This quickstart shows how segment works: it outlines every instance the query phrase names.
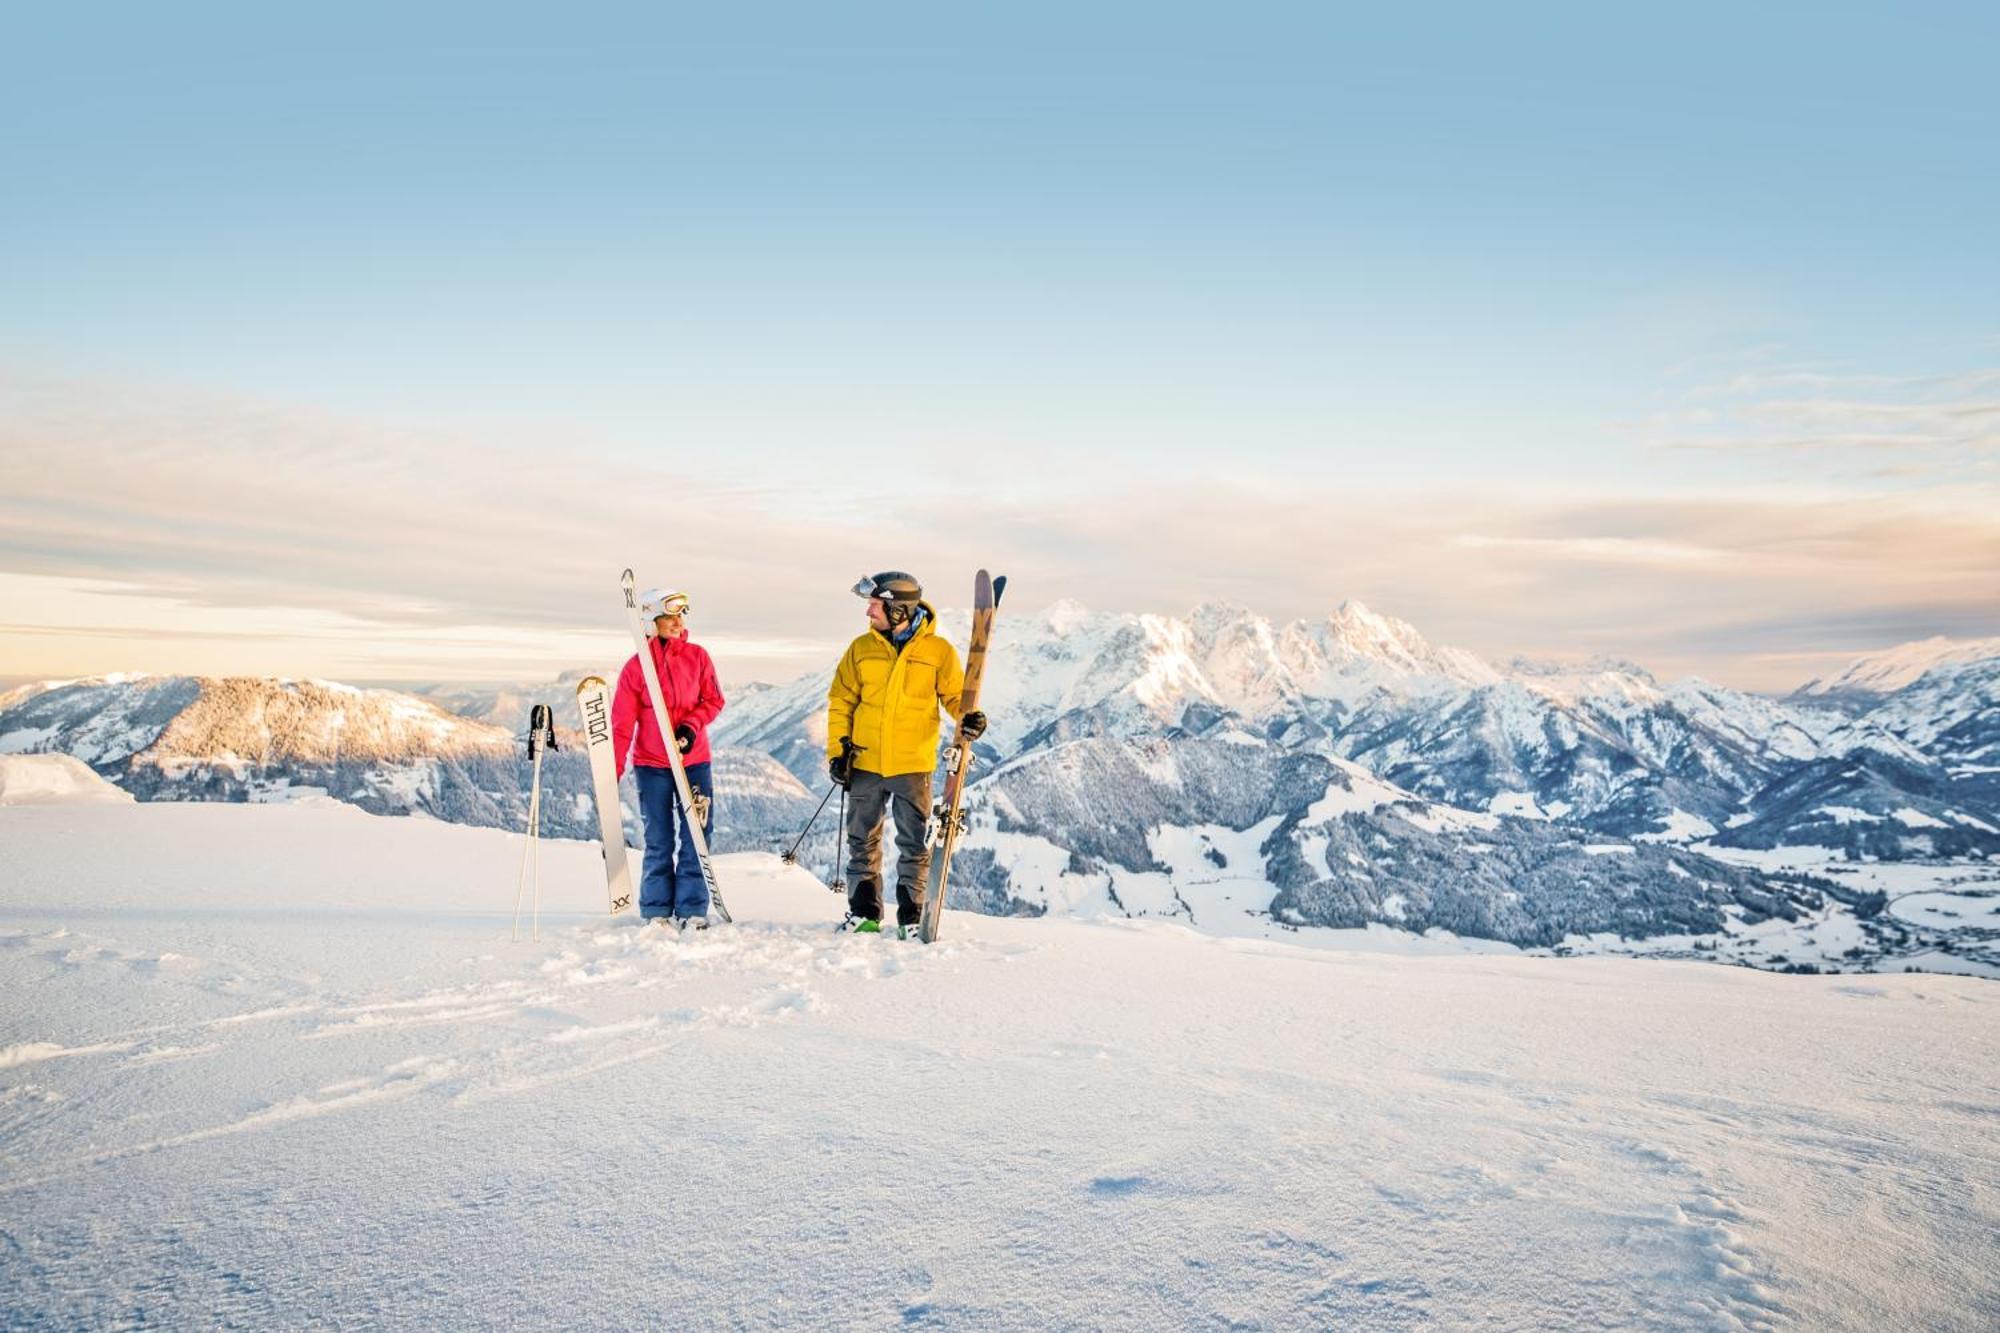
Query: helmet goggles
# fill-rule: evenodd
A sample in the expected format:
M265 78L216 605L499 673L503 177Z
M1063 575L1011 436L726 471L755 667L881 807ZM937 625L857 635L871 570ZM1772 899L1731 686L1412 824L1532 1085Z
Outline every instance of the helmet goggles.
M690 609L690 600L684 592L655 589L645 594L642 605L643 613L648 620L663 617L685 617Z

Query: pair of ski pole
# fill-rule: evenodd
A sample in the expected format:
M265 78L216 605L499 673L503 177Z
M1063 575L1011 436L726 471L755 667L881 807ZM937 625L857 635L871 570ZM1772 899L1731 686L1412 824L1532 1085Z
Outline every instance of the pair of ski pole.
M840 839L846 826L846 807L847 783L835 783L830 787L798 836L787 850L781 854L781 861L786 865L796 864L798 850L809 834L826 805L837 789L841 797L835 835L836 843L832 881L826 886L835 893L844 892L845 883L840 854ZM853 756L861 750L848 736L841 741L842 757L851 764Z

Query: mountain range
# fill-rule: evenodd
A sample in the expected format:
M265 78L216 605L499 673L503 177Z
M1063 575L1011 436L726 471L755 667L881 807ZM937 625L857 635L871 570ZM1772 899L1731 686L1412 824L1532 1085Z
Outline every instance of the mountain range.
M550 836L593 840L597 834L588 762L577 730L574 679L554 686L511 688L484 693L466 688L444 696L476 711L467 717L411 692L360 688L324 681L244 677L112 676L24 686L0 695L0 753L54 752L72 755L142 800L260 801L316 791L379 815L415 815L480 826L522 828L526 821L530 782L523 755L527 709L534 702L559 701L557 746L542 762L543 832ZM758 847L812 808L807 792L782 766L761 753L720 751L716 763L718 838ZM636 800L629 775L623 785L623 823L637 842Z
M1409 624L1350 601L1323 619L1278 624L1241 607L1206 605L1185 617L1099 612L1065 602L999 624L981 702L989 714L954 880L954 905L994 912L1072 911L1177 916L1208 929L1256 918L1287 926L1381 924L1543 945L1602 932L1631 937L1696 935L1846 904L1866 912L1868 895L1834 882L1724 862L1781 847L1867 862L2000 859L2000 641L1919 643L1873 655L1782 700L1688 679L1664 685L1630 662L1500 663L1429 642ZM142 799L270 799L311 788L375 811L519 828L527 807L520 733L534 701L572 717L574 679L515 687L436 685L414 692L251 678L112 677L26 686L0 695L0 750L71 753ZM824 791L824 673L737 691L717 724L718 846L773 848L792 840ZM544 763L545 832L592 837L588 769L572 735ZM810 845L831 869L833 813ZM939 631L962 643L966 617L947 613Z
M1408 624L1350 601L1324 620L1277 625L1245 609L1206 605L1185 618L1091 612L1068 602L1003 625L989 659L982 703L994 721L979 748L989 760L1008 760L1088 740L1231 736L1285 753L1313 752L1348 760L1428 801L1646 842L1710 841L1721 847L1805 846L1874 857L1986 857L2000 852L2000 639L1986 657L1940 642L1903 651L1899 676L1863 669L1780 701L1691 679L1664 686L1634 664L1602 660L1581 666L1489 662L1463 650L1433 646ZM816 674L750 698L723 715L717 736L773 756L809 785L822 770L824 681ZM1916 670L1928 647L1934 664Z

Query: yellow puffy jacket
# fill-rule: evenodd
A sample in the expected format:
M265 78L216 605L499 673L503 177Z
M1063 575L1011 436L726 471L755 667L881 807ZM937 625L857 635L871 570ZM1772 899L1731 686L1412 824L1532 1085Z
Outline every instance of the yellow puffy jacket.
M921 603L925 621L900 653L885 635L872 629L856 638L841 659L828 692L828 758L839 756L841 738L851 736L857 749L853 767L884 776L930 771L936 766L940 736L940 707L957 719L964 680L958 656L950 642L934 633L935 615L927 603Z

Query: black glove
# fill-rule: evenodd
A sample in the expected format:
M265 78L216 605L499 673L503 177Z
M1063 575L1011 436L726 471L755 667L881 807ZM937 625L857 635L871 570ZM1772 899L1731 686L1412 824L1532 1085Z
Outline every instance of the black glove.
M679 752L684 755L690 752L696 741L696 732L693 726L685 722L675 724L674 730L675 738Z
M987 726L987 719L983 711L975 709L964 714L960 719L958 725L958 736L968 742L975 741L983 734Z
M831 779L836 785L844 789L850 786L852 771L852 760L851 755L844 753L838 756L831 757L828 762L828 772Z

